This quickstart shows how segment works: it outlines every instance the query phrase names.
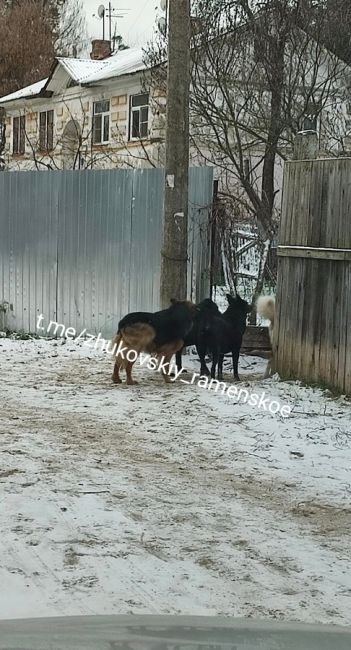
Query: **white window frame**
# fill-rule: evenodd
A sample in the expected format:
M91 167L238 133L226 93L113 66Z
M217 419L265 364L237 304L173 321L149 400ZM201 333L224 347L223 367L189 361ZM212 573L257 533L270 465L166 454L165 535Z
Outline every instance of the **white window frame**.
M12 121L12 156L21 156L25 155L26 151L26 115L26 114L13 116ZM17 136L16 151L15 149L15 130L17 131ZM15 128L15 124L18 126Z
M130 95L129 110L129 140L132 141L147 140L149 136L149 119L150 113L149 96L149 92L143 93L138 93ZM134 114L139 114L139 128L141 124L147 124L147 130L146 135L141 136L140 134L136 135L133 135L133 118ZM147 103L142 104L138 106L133 106L133 100L139 97L147 97ZM144 110L147 109L147 120L141 120L141 116L142 110Z
M305 113L302 119L302 130L305 131L313 131L318 132L318 127L319 119L317 114L309 113Z
M38 120L39 128L39 150L41 153L46 152L52 152L54 149L55 121L55 111L52 109L46 109L48 110L39 111L39 116ZM45 123L42 124L42 118Z
M1 145L6 142L6 123L4 119L0 117L0 151L1 149Z
M303 131L308 130L314 131L319 133L320 129L321 121L321 108L320 104L311 102L307 105L306 109L302 118L302 122L301 126ZM310 128L305 128L308 126Z
M108 144L110 141L110 128L111 124L110 115L110 99L104 100L97 100L93 102L93 112L92 139L93 145L97 145ZM95 136L95 118L97 115L101 116L101 139L98 141L96 141ZM108 104L108 110L100 111L96 111L97 105L102 104ZM105 130L105 121L106 117L108 120L108 136L106 140L104 136Z

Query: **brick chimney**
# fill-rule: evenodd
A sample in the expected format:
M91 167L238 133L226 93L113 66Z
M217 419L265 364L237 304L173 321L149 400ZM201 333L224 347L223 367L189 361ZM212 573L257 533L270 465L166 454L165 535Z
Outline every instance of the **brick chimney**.
M102 60L110 57L112 53L111 48L111 43L107 40L102 40L96 39L92 41L92 50L89 57L93 60Z

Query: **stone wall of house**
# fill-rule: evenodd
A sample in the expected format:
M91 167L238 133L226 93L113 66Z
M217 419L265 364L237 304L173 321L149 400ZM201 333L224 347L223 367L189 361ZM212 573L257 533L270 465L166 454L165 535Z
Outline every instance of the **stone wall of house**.
M80 145L76 145L79 152L82 167L106 168L117 167L138 167L161 166L164 162L164 147L166 99L156 92L150 96L149 111L149 138L141 143L137 141L129 141L130 95L142 93L139 82L125 81L121 88L84 89L79 97L74 88L72 95L58 98L27 101L20 107L7 109L6 122L6 138L5 161L6 169L11 170L45 169L49 167L55 169L78 167L77 157L72 153L75 143L71 147L67 145L66 126L73 121L77 126L81 139ZM110 143L96 145L92 144L93 102L102 100L110 100ZM48 156L39 151L39 112L48 110L54 110L54 149ZM21 114L26 116L26 152L22 155L12 155L12 131L13 117Z
M120 95L112 96L110 101L111 103L111 132L113 136L115 134L116 138L123 141L127 139L128 127L128 94L122 94Z

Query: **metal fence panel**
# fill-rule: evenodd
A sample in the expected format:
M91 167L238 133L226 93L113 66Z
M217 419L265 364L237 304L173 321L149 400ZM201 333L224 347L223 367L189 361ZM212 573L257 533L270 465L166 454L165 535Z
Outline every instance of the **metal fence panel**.
M7 307L6 323L9 328L35 332L37 319L41 312L49 318L54 318L56 313L57 263L57 184L51 172L1 172L0 177L0 194L1 198L0 215L0 304L5 303Z
M158 309L161 255L164 173L162 169L144 170L98 170L43 172L4 172L0 174L0 307L3 302L7 308L7 325L9 329L35 332L38 315L43 313L46 323L52 320L81 332L86 328L87 332L108 337L112 335L121 316L129 311ZM209 238L208 217L212 198L213 170L208 168L190 169L189 204L189 284L192 288L192 298L198 300L209 294Z
M116 320L121 312L128 311L129 305L128 279L131 273L130 262L131 228L131 210L133 187L133 171L122 170L117 173L111 170L97 171L61 172L61 186L59 206L58 258L59 262L58 281L58 322L67 323L80 332L86 328L93 334L115 328Z
M162 235L163 191L164 177L163 170L159 169L134 171L133 199L132 208L132 231L130 255L132 272L129 276L130 286L130 298L129 311L156 311L159 307L160 274Z

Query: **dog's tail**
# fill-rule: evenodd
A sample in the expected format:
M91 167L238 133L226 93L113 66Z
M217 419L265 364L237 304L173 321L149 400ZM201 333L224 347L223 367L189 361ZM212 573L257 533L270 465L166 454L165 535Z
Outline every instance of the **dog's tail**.
M260 296L257 301L257 311L258 315L265 319L270 321L270 326L272 330L274 326L275 316L275 296Z

